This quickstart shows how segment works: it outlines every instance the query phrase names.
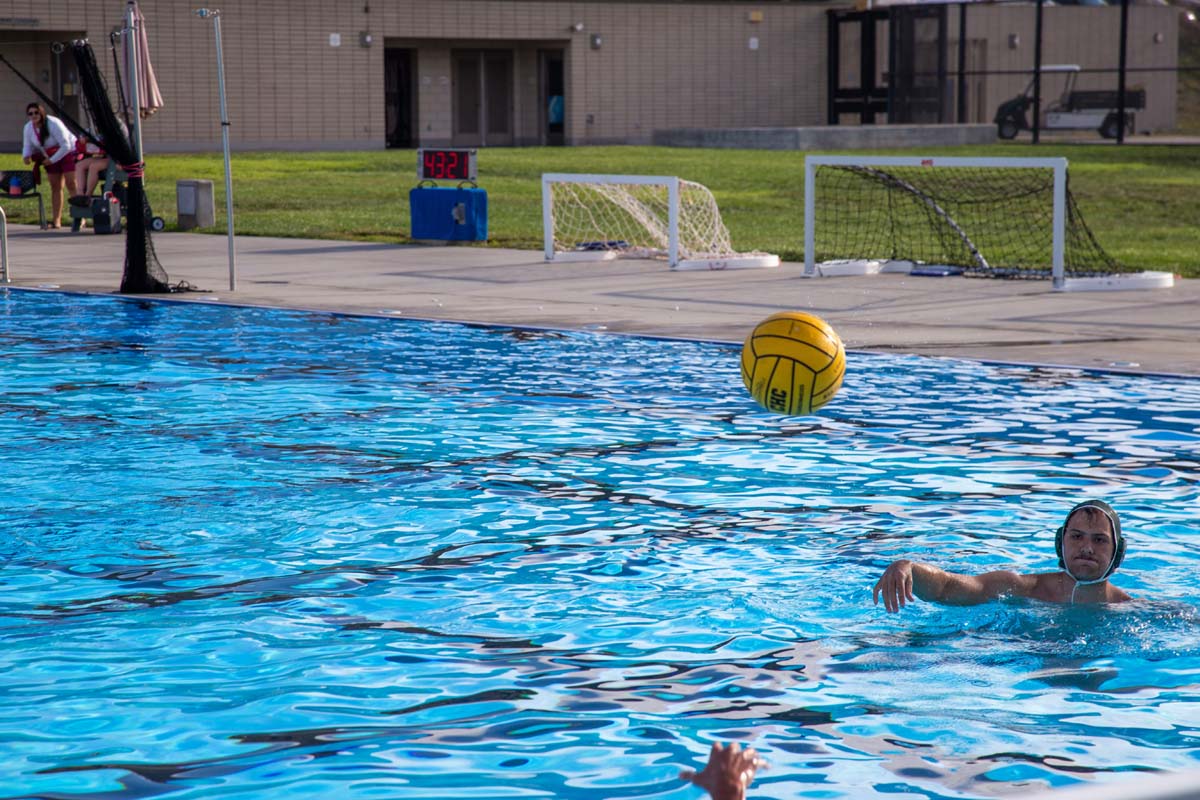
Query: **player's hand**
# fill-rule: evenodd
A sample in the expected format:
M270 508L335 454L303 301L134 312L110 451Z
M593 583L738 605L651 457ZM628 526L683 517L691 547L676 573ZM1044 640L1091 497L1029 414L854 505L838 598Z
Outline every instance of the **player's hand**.
M761 758L752 747L742 751L736 742L722 747L721 743L714 742L711 749L708 762L704 769L698 773L691 770L680 771L680 778L703 788L712 796L713 800L743 800L746 790L752 782L757 770L767 768L767 762Z
M877 606L881 595L887 612L893 613L904 607L907 603L916 599L913 593L913 565L911 561L904 559L891 563L873 588L873 601Z

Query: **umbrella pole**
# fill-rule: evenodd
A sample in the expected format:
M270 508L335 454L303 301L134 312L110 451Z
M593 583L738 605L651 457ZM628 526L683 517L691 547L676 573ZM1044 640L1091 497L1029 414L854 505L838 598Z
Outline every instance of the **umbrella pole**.
M139 80L136 49L135 8L135 0L128 0L126 11L126 23L125 40L127 65L126 71L129 84L130 106L133 110L132 119L131 141L135 150L135 162L141 162L143 157L140 118L140 100L138 92L138 84Z
M220 9L200 8L195 13L202 19L211 17L213 21L217 62L219 99L224 159L229 275L229 291L236 291L236 266L235 262L233 198L229 136L230 123L228 119L221 36Z

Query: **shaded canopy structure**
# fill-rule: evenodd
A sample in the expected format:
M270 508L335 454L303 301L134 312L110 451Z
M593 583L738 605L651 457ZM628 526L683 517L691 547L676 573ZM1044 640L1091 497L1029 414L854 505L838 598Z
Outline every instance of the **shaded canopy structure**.
M963 99L965 95L966 23L968 7L972 5L1001 3L1012 0L859 0L856 7L863 10L955 5L959 8L958 84L959 104L960 109L964 107ZM1130 0L1120 0L1121 7L1117 101L1118 143L1122 143L1125 135L1128 100L1127 86L1128 21ZM1035 145L1039 141L1041 108L1041 86L1043 42L1043 13L1046 0L1034 0L1035 14L1035 24L1032 133Z

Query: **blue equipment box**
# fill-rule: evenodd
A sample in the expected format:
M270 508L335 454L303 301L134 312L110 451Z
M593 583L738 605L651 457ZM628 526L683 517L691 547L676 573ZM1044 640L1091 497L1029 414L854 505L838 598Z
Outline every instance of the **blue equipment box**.
M410 190L411 238L419 240L467 241L486 241L488 233L487 210L487 192L479 188L450 188L418 186Z

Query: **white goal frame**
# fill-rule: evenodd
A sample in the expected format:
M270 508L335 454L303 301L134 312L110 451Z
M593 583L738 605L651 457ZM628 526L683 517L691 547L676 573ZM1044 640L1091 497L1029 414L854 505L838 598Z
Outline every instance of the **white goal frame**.
M821 166L898 167L942 167L1029 168L1052 169L1054 176L1052 232L1052 274L1054 290L1065 289L1064 254L1066 218L1067 158L888 157L847 156L807 156L805 160L805 193L804 230L805 276L816 275L814 256L815 240L815 170Z
M815 260L815 170L821 166L895 167L962 167L1051 169L1054 177L1052 208L1052 283L1054 291L1093 291L1170 288L1174 286L1174 273L1162 271L1147 271L1095 277L1066 278L1064 266L1067 213L1067 176L1068 162L1066 158L1020 158L832 156L807 156L805 160L804 277L817 275ZM868 270L868 264L860 263L839 270L830 268L830 274L865 274ZM934 213L944 213L931 198L922 198ZM972 249L968 236L947 217L949 223ZM873 261L873 271L889 271Z
M554 240L554 224L550 183L568 181L580 183L624 183L642 185L665 185L668 191L668 265L674 268L678 262L678 250L679 178L674 176L648 176L554 173L544 173L542 177L542 194L544 241L545 257L547 261L555 261Z
M760 253L732 253L706 258L688 259L680 257L680 189L681 179L676 176L659 176L580 173L543 173L542 178L542 198L544 251L545 261L591 261L617 257L616 250L581 253L555 252L555 224L551 183L603 184L627 184L665 187L667 191L667 241L666 258L671 270L717 270L780 266L779 256Z

